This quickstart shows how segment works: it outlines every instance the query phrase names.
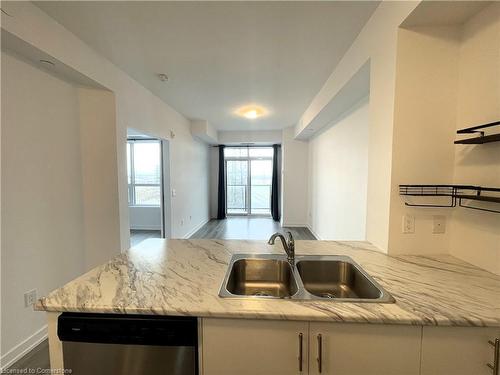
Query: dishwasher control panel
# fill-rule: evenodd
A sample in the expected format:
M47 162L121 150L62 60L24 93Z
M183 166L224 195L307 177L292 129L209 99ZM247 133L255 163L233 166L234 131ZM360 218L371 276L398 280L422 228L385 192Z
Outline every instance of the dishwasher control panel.
M58 337L62 341L97 343L178 346L197 346L197 317L178 317L142 315L71 313L64 313L59 316L58 323Z

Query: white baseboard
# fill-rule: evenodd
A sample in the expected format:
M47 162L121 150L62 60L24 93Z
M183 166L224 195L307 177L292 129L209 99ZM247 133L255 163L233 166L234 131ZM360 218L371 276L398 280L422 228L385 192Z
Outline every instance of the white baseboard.
M209 217L208 219L207 219L203 221L192 229L192 230L183 236L183 239L188 239L195 233L211 220Z
M307 227L307 224L302 224L288 223L284 223L283 222L282 227Z
M43 327L11 349L1 357L0 362L0 371L6 369L20 359L47 338L47 325L44 325Z
M310 224L307 224L306 226L314 237L318 240L324 240L316 233L315 233Z
M130 227L131 230L156 230L160 231L161 230L161 226L147 226L135 225Z
M282 227L288 227L292 228L297 227L303 227L308 229L314 237L318 240L322 240L313 230L310 224L306 224L302 223L303 224L289 223L284 223L283 222Z

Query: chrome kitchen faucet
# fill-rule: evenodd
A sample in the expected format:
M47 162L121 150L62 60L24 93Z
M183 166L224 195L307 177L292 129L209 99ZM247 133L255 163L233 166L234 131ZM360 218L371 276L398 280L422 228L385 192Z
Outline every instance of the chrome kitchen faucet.
M288 240L280 233L278 232L274 233L270 238L268 242L269 245L274 245L275 241L276 238L280 238L281 241L285 251L287 255L287 259L289 263L292 268L295 266L295 243L291 232L289 231L287 232Z

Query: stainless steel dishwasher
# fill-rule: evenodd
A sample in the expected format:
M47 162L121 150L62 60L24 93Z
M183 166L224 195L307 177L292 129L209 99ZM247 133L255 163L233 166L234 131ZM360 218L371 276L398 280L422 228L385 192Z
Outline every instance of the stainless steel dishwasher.
M144 375L148 374L163 375L191 375L198 374L198 338L197 319L192 317L179 317L109 314L64 313L59 316L58 323L58 335L63 344L63 350L64 368L72 370L72 375Z

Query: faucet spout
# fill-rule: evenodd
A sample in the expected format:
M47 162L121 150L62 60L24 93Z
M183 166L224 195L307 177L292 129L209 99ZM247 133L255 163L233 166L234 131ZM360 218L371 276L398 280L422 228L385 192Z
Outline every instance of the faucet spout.
M279 238L287 255L287 259L290 265L293 267L295 266L295 243L291 232L287 232L288 240L281 233L277 232L272 235L268 241L269 246L270 245L274 245L275 243L276 238Z

